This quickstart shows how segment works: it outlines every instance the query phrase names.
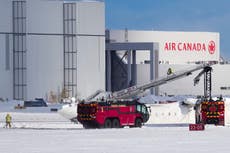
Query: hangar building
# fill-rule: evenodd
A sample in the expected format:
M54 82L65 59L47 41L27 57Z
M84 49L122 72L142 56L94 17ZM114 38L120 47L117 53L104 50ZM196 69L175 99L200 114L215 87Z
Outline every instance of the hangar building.
M117 30L109 30L105 32L105 3L100 0L63 1L59 0L5 0L0 2L0 77L0 99L16 99L27 100L39 97L44 98L50 101L59 101L61 97L70 97L85 98L94 92L99 89L111 91L116 91L137 84L142 84L152 79L158 78L165 75L168 68L171 67L174 71L178 71L189 68L206 61L219 61L220 57L220 37L219 33L213 32L187 32L153 31ZM198 86L194 87L192 82L195 72L192 76L155 88L154 93L160 95L187 95L191 94L200 95L203 89L202 81ZM228 79L230 76L230 68L228 64L218 64L213 67L213 94L217 94L230 95L230 83ZM122 48L113 48L114 43L120 43Z
M205 62L218 62L219 64L213 66L212 81L212 93L215 95L229 95L229 88L230 82L228 81L230 69L229 65L220 62L220 52L219 33L215 32L184 32L162 31L142 31L130 30L124 29L126 30L108 30L106 36L107 44L125 44L130 44L130 46L138 43L142 45L141 43L151 43L155 46L153 59L155 64L153 72L154 77L151 78L150 63L151 65L151 56L152 56L148 50L142 50L136 51L134 46L134 50L129 50L131 58L127 57L123 58L127 54L127 50L122 50L110 49L106 53L119 58L123 60L110 60L112 72L115 70L118 71L107 78L107 88L111 90L118 90L121 88L128 87L130 82L134 82L140 85L147 82L149 80L159 78L166 75L168 68L171 68L175 71L179 71L194 67ZM162 95L203 95L203 80L196 86L193 85L193 78L200 72L198 71L188 77L168 83L157 88L155 94ZM124 68L117 68L113 65L122 65ZM130 74L128 68L128 63L130 63ZM122 61L123 64L113 64L118 63ZM121 82L125 82L122 85Z
M73 96L85 97L96 90L105 88L105 75L101 75L105 73L105 33L105 25L104 2L98 1L67 1L45 0L5 0L0 2L0 49L0 97L4 99L32 99L39 97L56 99L62 94L72 97Z

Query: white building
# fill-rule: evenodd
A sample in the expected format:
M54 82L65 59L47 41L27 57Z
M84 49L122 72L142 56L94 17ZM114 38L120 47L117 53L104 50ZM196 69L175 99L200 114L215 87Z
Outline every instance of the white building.
M175 71L194 66L195 63L206 61L218 61L220 57L219 33L211 32L182 32L148 31L111 30L109 33L109 39L110 43L116 42L141 43L147 46L147 52L143 50L131 54L137 64L136 71L132 71L130 66L127 77L115 69L108 70L108 56L105 50L105 21L104 2L95 0L87 1L36 0L5 0L0 2L0 75L0 98L6 99L32 99L39 97L50 99L57 99L63 94L71 97L84 98L88 96L99 89L105 90L106 83L108 88L111 82L118 85L117 89L121 87L126 87L130 84L141 84L155 78L165 75L168 68L172 67ZM201 95L203 92L203 86L202 81L197 87L193 87L193 82L192 80L196 73L194 75L159 87L156 91L157 94L197 94ZM229 65L215 65L213 72L213 94L217 94L230 95L230 82L228 82L230 68ZM121 50L120 59L124 55ZM108 80L108 76L116 76ZM148 60L154 58L154 63ZM115 78L120 74L120 78ZM117 56L112 55L114 59ZM112 63L115 68L116 64ZM154 49L150 47L154 45Z
M154 51L155 56L153 60L156 65L154 70L154 78L158 78L166 75L168 68L171 67L174 71L178 71L185 70L192 67L196 66L195 64L204 62L209 61L219 61L220 58L219 33L213 32L181 32L159 31L146 31L124 30L110 30L107 35L107 39L109 39L110 43L151 43L155 44L158 43L158 47ZM203 95L203 78L197 86L193 86L193 78L201 71L197 71L190 76L173 82L168 83L159 87L156 93L162 95L166 94L171 95ZM230 77L230 65L220 65L218 64L213 66L212 81L212 95L230 95L230 82L228 78ZM132 81L138 84L142 84L148 82L151 76L149 66L150 52L144 50L135 52L135 63L137 64L136 71L136 76ZM131 59L131 63L134 61ZM132 79L132 77L128 77ZM124 63L127 64L128 62Z
M58 97L65 88L67 96L79 96L79 98L85 97L96 90L105 88L105 51L105 36L104 31L105 27L104 2L96 1L66 1L40 0L5 0L0 2L0 56L0 97L4 99L32 99L36 97L41 97L45 98L50 97Z
M220 56L219 33L213 32L183 32L161 31L146 31L124 30L110 30L110 41L113 42L152 42L159 43L159 64L183 64L194 63L198 61L218 61ZM139 56L137 63L146 60L146 55L143 56ZM214 51L210 50L213 44ZM138 54L143 54L142 52Z

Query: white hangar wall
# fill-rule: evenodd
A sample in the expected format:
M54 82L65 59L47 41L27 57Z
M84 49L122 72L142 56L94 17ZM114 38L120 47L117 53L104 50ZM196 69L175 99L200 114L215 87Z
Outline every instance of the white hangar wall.
M4 99L8 98L8 99L13 96L13 91L12 93L13 87L12 81L13 79L13 72L11 68L12 67L12 63L9 62L12 61L12 53L9 52L10 48L8 49L6 48L11 46L6 46L6 37L10 38L8 39L13 39L8 35L9 36L4 35L0 35L0 48L1 46L0 53L0 97Z
M28 99L32 99L36 97L44 97L49 96L50 92L53 92L57 94L60 92L63 87L63 40L61 37L51 36L27 36L30 41L29 40L27 45L28 49L27 57L27 93Z
M56 34L63 34L63 21L62 17L63 11L62 12L63 4L61 1L57 2L53 1L43 1L33 0L31 1L27 1L26 5L27 7L26 11L27 19L27 33L34 33L37 35L27 35L27 89L27 98L32 99L36 97L48 97L51 91L58 94L63 87L63 35L55 35ZM54 35L49 35L53 33Z
M77 38L78 53L77 64L78 68L77 73L77 78L78 94L80 98L84 98L90 95L99 89L105 90L105 32L105 20L104 3L100 2L84 2L77 4L78 12L77 10L78 19L77 32L79 35Z
M26 3L26 27L26 47L26 76L24 76L26 81L26 90L25 99L33 99L37 97L47 98L51 91L57 95L59 94L63 88L64 72L64 54L63 50L64 46L63 39L63 1L29 0ZM76 13L73 15L76 16L76 24L72 29L77 29L72 32L77 35L75 40L74 38L74 48L77 52L76 60L77 70L74 78L77 85L77 89L75 95L80 96L77 98L83 98L91 94L98 89L105 89L105 40L104 31L105 27L104 10L104 3L92 1L88 2L82 1L80 2L76 2ZM13 93L14 89L13 82L13 36L12 15L12 0L7 1L0 1L0 17L2 21L0 24L0 44L1 48L0 53L0 74L0 97L5 98L12 99L14 98Z
M211 32L183 32L149 31L140 31L110 30L110 40L113 42L154 42L159 43L159 54L158 77L165 76L169 67L173 68L174 71L186 70L187 68L196 67L195 62L206 61L219 61L220 54L219 37L219 33ZM203 95L203 78L197 86L193 86L193 78L200 72L198 71L193 73L193 75L166 84L159 87L159 94L164 95L164 94L173 95ZM221 94L224 95L230 95L230 82L228 78L230 77L230 65L222 65L218 64L213 66L212 81L212 94L217 96ZM139 56L137 53L137 84L142 84L148 82L149 78L149 64L143 64L145 60L149 60L149 53L139 53ZM188 43L195 44L196 46L191 49L183 50L183 45ZM196 48L198 44L204 45L203 49ZM212 47L211 41L214 41L214 50ZM172 43L176 44L173 49ZM172 46L165 46L169 44Z
M121 30L110 30L110 38L112 42L126 42L124 41L133 42L154 42L159 43L159 61L164 64L164 63L171 64L180 64L193 63L196 61L218 61L220 55L219 37L219 33L211 32L182 32L160 31L143 31L127 30L129 31ZM209 47L213 44L210 42L214 42L214 51L209 51Z
M4 33L0 34L0 97L4 99L9 98L11 98L13 95L13 86L12 82L13 78L12 61L12 57L13 53L9 50L12 50L12 35L6 34L5 32L10 32L12 29L12 11L11 6L12 8L12 2L6 1L1 1L0 4L0 20L1 18L0 27L0 32L4 32Z
M105 48L104 44L105 40L105 38L97 37L98 38L92 37L90 38L82 38L78 40L79 50L81 50L78 54L78 66L79 64L78 70L79 76L78 74L77 84L79 88L78 93L80 97L85 97L90 95L99 89L105 90L105 51L104 53ZM93 51L95 52L85 52L85 50Z
M46 34L54 33L52 34L59 33L59 34L63 33L63 24L62 26L63 18L63 3L62 1L58 1L38 0L27 0L26 2L27 10L26 8L27 22L27 32L36 33L48 33Z

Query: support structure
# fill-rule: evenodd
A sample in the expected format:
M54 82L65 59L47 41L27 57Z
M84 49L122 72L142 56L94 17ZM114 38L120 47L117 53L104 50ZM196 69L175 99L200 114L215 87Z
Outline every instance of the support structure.
M204 99L209 100L211 100L212 99L211 94L212 86L211 82L212 84L211 75L212 71L212 67L208 66L204 68L194 79L194 85L198 84L200 80L200 78L203 74L204 76Z
M211 74L212 68L210 67L205 68L208 70L205 71L204 80L204 96L207 100L211 100L212 98L211 94L212 86L212 81Z
M137 74L136 59L136 50L133 50L132 53L132 68L131 72L132 72L131 76L132 78L132 82L131 86L136 85L137 81Z
M131 55L132 51L130 50L131 51L127 51L127 62L128 60L127 67L127 87L130 86L132 86L132 69L131 65L132 67L131 62Z
M64 60L64 89L67 95L65 96L70 97L74 97L76 93L77 87L77 83L76 85L77 79L77 53L76 40L77 42L76 35L76 3L63 3L63 32Z
M150 51L150 80L157 78L158 73L156 72L157 68L158 58L155 56L154 43L148 43L150 42L143 43L145 42L139 43L123 42L125 43L106 43L106 55L107 69L106 67L107 75L107 79L106 77L107 83L107 91L112 91L111 74L112 70L111 69L111 54L112 52L124 50L127 51L127 85L126 87L135 85L136 83L136 51ZM153 88L151 91L152 94L158 94Z
M14 1L12 2L13 12L13 98L15 99L22 100L26 99L26 93L27 88L26 77L26 70L27 72L26 63L26 51L27 53L26 44L26 1Z

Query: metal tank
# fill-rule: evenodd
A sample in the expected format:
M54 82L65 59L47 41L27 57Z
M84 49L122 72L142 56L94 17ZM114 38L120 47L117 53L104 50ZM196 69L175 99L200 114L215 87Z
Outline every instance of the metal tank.
M37 97L42 97L51 100L59 100L62 92L65 88L66 95L70 97L74 96L85 97L89 95L96 90L105 88L105 79L104 75L105 71L104 46L104 42L105 38L104 33L105 26L104 11L104 2L98 1L46 1L42 0L16 1L0 1L1 20L0 27L0 42L2 49L0 52L1 63L0 70L1 74L0 83L0 97L11 99L33 99Z

